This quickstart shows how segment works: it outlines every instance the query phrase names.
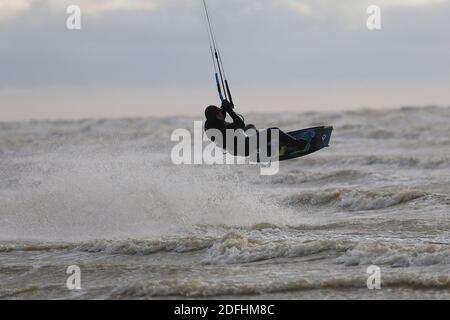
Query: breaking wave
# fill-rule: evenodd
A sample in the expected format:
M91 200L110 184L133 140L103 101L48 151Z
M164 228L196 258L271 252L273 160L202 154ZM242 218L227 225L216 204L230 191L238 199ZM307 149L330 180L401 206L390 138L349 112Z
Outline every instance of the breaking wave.
M12 252L17 251L30 252L34 251L38 252L42 252L60 250L76 251L80 252L93 253L116 254L121 255L148 255L160 252L175 252L180 253L191 252L206 249L213 245L213 239L189 238L190 237L171 240L152 240L138 239L116 240L95 240L76 243L40 242L30 242L14 243L10 242L0 243L0 252Z
M364 265L387 265L393 267L408 267L419 266L446 265L450 265L450 248L448 245L426 244L404 244L383 242L381 243L372 242L368 243L359 243L353 248L349 250L343 255L336 259L336 263L340 263L347 266Z
M283 281L268 281L260 283L243 283L239 282L231 283L223 283L203 281L174 279L172 280L150 281L142 283L137 283L117 288L109 295L110 297L116 299L151 297L180 296L183 297L215 297L220 296L259 295L267 293L272 293L324 289L338 290L341 289L363 289L367 290L367 276L363 276L343 277L324 279L299 279ZM407 273L409 274L391 275L387 275L383 276L383 288L435 289L450 289L450 277L446 274L427 276L415 273Z
M366 156L356 159L351 159L347 160L342 164L359 165L365 166L380 165L386 165L399 167L404 168L413 168L434 169L438 168L447 167L450 165L450 158L446 156L439 157L430 157L408 156L383 156L372 155Z
M324 173L320 172L294 171L292 171L287 174L280 174L275 176L271 178L271 182L274 184L291 185L309 182L320 182L324 183L339 182L345 181L346 182L361 179L367 177L370 173L359 170L338 170Z
M132 239L124 241L114 241L100 240L87 242L81 245L77 245L74 249L85 252L93 253L100 252L110 254L137 255L147 255L159 252L173 252L182 253L202 250L211 246L214 240L194 238L181 238L183 239L162 241L154 240L134 240Z
M349 167L363 169L367 170L369 168L382 166L390 168L411 169L425 169L429 170L436 169L441 169L450 167L450 158L446 155L436 155L432 156L426 155L412 155L408 156L396 155L381 155L377 154L365 155L363 154L356 157L353 155L347 155L339 157L327 157L325 156L313 158L307 158L303 159L303 163L308 166L329 166L330 168L339 167Z
M326 251L342 252L351 248L356 244L346 241L315 240L309 241L288 240L282 241L263 242L251 239L236 233L230 233L214 244L208 251L205 258L202 261L203 264L234 264L247 263L283 257L290 258L303 256L307 256Z
M407 203L419 198L427 196L427 193L416 190L405 190L396 192L388 191L373 191L351 190L341 189L343 190L336 190L317 192L304 192L291 196L287 199L287 203L292 206L312 206L316 207L325 206L330 206L351 211L361 211L383 209Z

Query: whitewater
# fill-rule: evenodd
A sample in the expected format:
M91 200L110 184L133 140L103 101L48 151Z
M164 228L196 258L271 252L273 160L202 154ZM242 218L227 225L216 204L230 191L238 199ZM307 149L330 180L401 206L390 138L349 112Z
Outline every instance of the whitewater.
M450 107L406 107L394 109L276 114L246 114L246 120L260 127L277 127L288 130L331 124L335 129L330 147L307 157L282 163L276 176L261 176L259 167L254 165L173 165L170 156L174 143L170 141L171 132L179 128L192 129L195 117L66 120L54 121L0 122L0 299L174 299L178 298L319 299L450 299ZM366 269L373 264L381 269L382 290L368 290ZM80 266L82 290L68 290L66 269L73 265Z

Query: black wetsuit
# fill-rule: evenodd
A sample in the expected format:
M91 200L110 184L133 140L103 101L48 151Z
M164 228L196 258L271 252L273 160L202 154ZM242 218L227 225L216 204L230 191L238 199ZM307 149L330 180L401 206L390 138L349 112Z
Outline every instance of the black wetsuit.
M238 138L235 136L234 146L234 150L226 150L234 155L244 156L246 157L258 151L259 149L260 140L259 133L254 125L246 125L242 118L234 112L232 104L225 100L222 105L222 110L227 112L232 118L233 122L229 123L225 121L221 121L212 116L206 121L204 129L210 139L214 142L215 138L208 134L208 130L213 129L220 131L223 138L223 145L217 145L225 150L227 146L226 141L226 130L231 130L235 131L240 129L245 132L250 129L254 129L257 135L257 150L250 150L250 137L245 137L245 154L239 154L238 149ZM285 133L278 128L270 128L266 130L270 133L268 136L268 143L270 140L271 132L278 129L279 135L279 140L280 144L288 144L295 145L302 149L304 149L308 143L308 141L298 140L288 134Z
M215 118L207 119L205 126L205 132L208 132L208 130L213 129L219 130L222 134L223 138L223 144L221 147L226 148L226 130L231 130L235 131L239 129L244 130L246 126L243 120L234 112L232 108L223 108L222 106L222 110L226 111L230 115L234 122L230 123L225 121L221 121Z

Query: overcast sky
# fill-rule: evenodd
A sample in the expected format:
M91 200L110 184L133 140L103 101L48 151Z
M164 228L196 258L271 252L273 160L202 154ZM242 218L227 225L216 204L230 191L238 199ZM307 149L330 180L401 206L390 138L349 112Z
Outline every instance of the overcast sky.
M348 108L438 104L450 106L450 0L208 0L226 68L238 107L243 111L265 111L339 110ZM202 114L205 105L217 102L208 43L200 0L0 0L0 120L47 118L193 114ZM371 4L380 5L382 12L382 31L369 31L366 26L367 8ZM66 27L68 5L79 5L82 11L82 30L70 32Z

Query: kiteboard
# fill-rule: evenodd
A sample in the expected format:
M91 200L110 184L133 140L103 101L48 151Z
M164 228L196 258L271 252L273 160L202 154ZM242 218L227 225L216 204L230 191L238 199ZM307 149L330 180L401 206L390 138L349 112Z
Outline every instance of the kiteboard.
M299 140L309 140L306 138L310 138L313 132L313 137L308 147L304 149L300 149L296 146L290 145L288 144L280 145L279 157L279 161L284 161L298 158L306 156L321 150L329 146L333 130L333 126L323 126L290 132L288 134Z

